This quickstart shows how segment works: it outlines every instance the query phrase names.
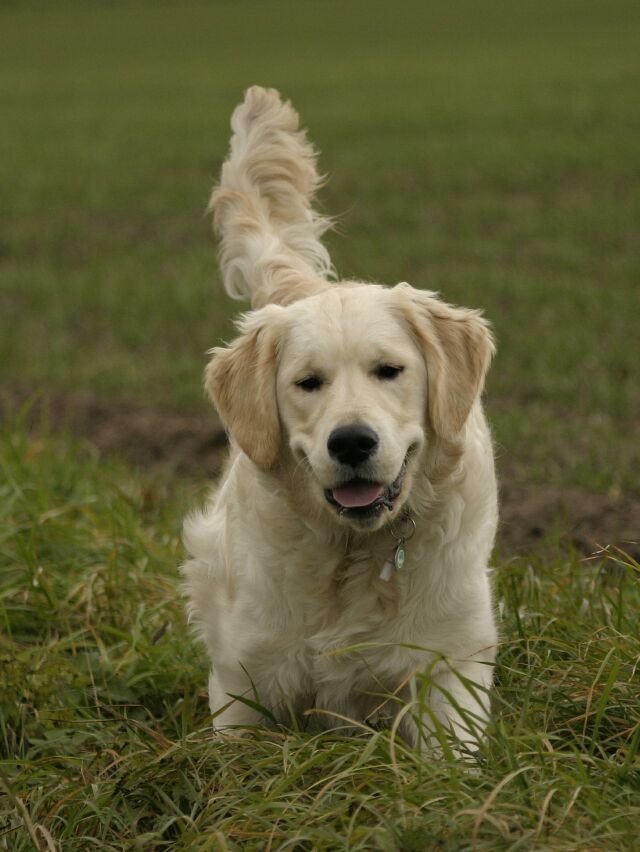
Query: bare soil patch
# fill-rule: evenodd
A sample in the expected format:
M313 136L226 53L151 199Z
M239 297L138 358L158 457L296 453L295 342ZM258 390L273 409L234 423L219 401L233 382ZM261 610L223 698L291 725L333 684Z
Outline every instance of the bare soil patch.
M67 430L73 435L87 440L104 453L120 455L137 467L148 470L161 468L180 475L214 478L219 474L226 454L226 436L214 411L181 412L127 402L102 400L87 394L52 393L34 398L29 388L6 392L0 400L0 421L12 417L23 406L25 422L30 429L39 430L46 424L52 431ZM560 488L518 480L510 471L508 461L498 459L501 488L501 520L499 537L501 552L506 555L531 553L553 541L565 548L574 548L587 556L607 546L618 547L640 560L640 497L600 494L577 488Z
M607 495L576 488L557 488L536 483L520 483L511 481L503 475L501 479L501 517L499 538L505 553L528 553L539 549L545 543L556 541L564 548L573 548L587 556L607 547L619 548L636 560L640 560L640 499L629 495Z
M0 397L0 421L6 420L22 410L27 428L37 430L49 428L52 432L67 431L74 436L87 440L103 452L117 454L136 466L147 470L162 467L179 474L203 476L215 476L219 474L226 450L226 435L215 412L183 412L124 401L105 400L88 394L56 392L40 395L28 389L14 389Z

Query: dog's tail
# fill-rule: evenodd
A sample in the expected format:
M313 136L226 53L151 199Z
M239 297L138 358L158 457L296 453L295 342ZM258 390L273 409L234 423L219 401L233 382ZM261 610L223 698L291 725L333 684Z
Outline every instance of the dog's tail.
M225 289L232 298L250 298L254 308L271 302L287 303L325 288L329 279L334 277L330 257L320 238L330 225L330 220L316 213L310 205L321 180L316 169L316 153L299 126L298 115L289 102L283 102L276 90L255 86L247 90L244 101L234 111L231 122L233 132L229 155L222 168L220 184L213 192L209 206L214 214L214 228L221 238L220 261Z

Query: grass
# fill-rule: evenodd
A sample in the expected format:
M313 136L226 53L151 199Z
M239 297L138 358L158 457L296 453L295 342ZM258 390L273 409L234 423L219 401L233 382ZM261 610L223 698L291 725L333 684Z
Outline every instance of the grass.
M206 349L231 334L231 316L240 308L221 296L204 207L228 143L228 116L246 86L256 82L278 86L299 108L331 176L320 201L342 221L329 243L338 269L346 275L437 288L451 301L484 308L495 326L500 352L490 376L488 404L503 465L532 481L640 496L640 360L637 356L640 185L639 6L629 0L434 2L234 2L0 2L0 385L43 390L71 399L77 391L177 410L201 410L200 378ZM20 414L4 423L0 437L0 849L194 849L567 850L636 848L640 814L639 565L616 550L590 561L564 551L512 560L497 555L495 573L501 632L494 720L477 767L421 759L387 731L363 730L359 737L288 730L254 731L243 739L212 739L205 692L207 661L187 631L178 586L181 517L203 496L203 482L135 471L87 445L47 430L27 431Z
M484 308L496 329L500 352L489 381L489 407L497 438L511 465L542 481L639 494L640 362L632 345L640 310L638 220L640 213L640 129L638 36L640 8L630 0L505 3L406 2L400 5L368 1L206 3L184 3L6 4L0 8L4 45L0 55L0 215L4 223L0 259L0 381L56 390L80 389L100 395L196 409L204 405L200 383L205 350L231 334L230 317L239 308L221 295L216 280L215 249L204 214L208 194L228 145L230 112L246 86L258 82L277 86L295 102L322 153L321 167L331 175L321 203L343 221L329 242L340 272L391 283L404 279L442 292L451 301Z
M178 522L185 501L196 499L195 487L136 477L114 464L107 467L90 449L52 435L34 443L15 429L0 443L1 494L0 603L2 685L0 695L1 804L0 849L50 849L357 849L406 850L443 849L634 849L640 812L640 706L637 699L639 566L615 553L603 562L560 556L554 561L511 561L495 571L502 641L497 674L495 720L475 771L456 762L425 760L387 732L364 729L360 738L289 730L255 731L243 739L211 739L205 692L206 662L188 634L177 589L177 566L181 557Z

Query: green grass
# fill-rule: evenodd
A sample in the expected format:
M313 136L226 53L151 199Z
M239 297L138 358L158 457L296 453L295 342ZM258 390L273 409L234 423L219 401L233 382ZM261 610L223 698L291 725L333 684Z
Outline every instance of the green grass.
M95 457L90 449L52 437L30 442L16 429L0 443L0 526L3 532L0 544L0 749L1 753L0 849L50 849L379 849L383 850L468 849L635 849L640 808L640 705L637 697L639 566L618 558L598 562L559 557L553 562L512 561L495 572L502 641L497 672L494 722L477 766L423 759L386 731L365 730L360 737L280 730L253 732L243 739L211 738L205 692L207 664L187 632L177 591L180 554L178 519L185 503L199 495L161 479L143 479Z
M404 279L442 292L451 301L484 308L496 329L500 352L489 381L489 405L498 440L512 464L541 481L639 493L640 360L633 345L640 308L638 221L640 217L640 57L640 7L630 0L541 2L386 3L365 1L242 3L7 3L0 10L3 46L0 52L0 216L4 222L0 258L0 381L65 390L71 388L188 408L203 407L200 380L205 350L230 334L230 316L238 309L218 292L214 246L203 210L228 144L230 112L249 83L273 84L294 100L322 153L321 166L331 175L321 203L342 218L340 232L329 239L340 272L391 283Z

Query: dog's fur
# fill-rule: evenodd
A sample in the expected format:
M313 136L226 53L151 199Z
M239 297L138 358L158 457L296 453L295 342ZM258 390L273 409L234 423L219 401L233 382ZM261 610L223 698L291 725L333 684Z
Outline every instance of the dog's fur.
M250 297L254 309L239 321L240 336L227 347L214 349L204 383L231 435L231 457L221 485L205 510L185 521L185 543L192 558L184 566L189 613L211 656L210 701L216 728L252 725L261 719L255 698L280 720L310 710L325 721L368 720L382 708L413 743L451 732L466 745L476 743L487 721L496 636L487 566L497 525L497 500L491 439L479 399L494 346L487 324L476 311L451 307L432 294L402 283L390 288L352 281L335 282L330 259L319 239L330 223L311 208L319 182L314 151L298 127L298 115L275 91L253 87L233 114L231 150L210 203L221 240L221 263L226 291L233 297ZM328 448L336 427L366 426L377 434L377 449L363 461L336 459ZM403 568L383 571L401 535L409 536ZM371 484L384 496L365 508L344 506Z

